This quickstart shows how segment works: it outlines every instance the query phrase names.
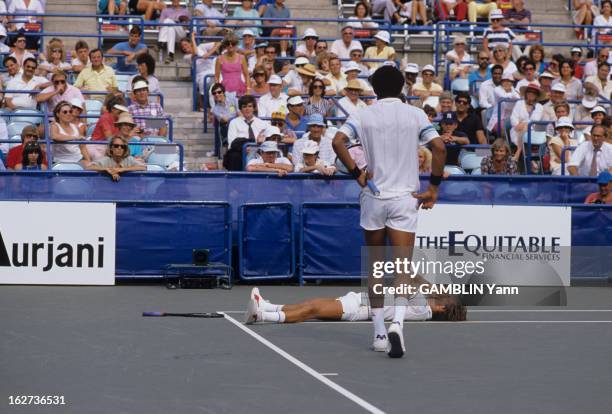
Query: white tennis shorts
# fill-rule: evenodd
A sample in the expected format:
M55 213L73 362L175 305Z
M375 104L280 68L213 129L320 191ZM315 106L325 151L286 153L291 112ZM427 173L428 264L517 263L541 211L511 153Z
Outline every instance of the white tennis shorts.
M366 304L362 304L362 294L357 292L348 292L347 294L336 299L341 302L343 311L342 318L343 321L353 321L368 320L369 316L369 308Z
M392 229L407 232L416 233L418 218L418 200L410 194L388 199L379 199L363 192L360 194L360 205L361 209L360 216L360 225L363 229L371 231L378 230L388 227Z

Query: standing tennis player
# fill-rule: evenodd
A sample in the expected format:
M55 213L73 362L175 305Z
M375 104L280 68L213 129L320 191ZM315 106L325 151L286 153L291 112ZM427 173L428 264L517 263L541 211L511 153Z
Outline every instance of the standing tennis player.
M373 261L377 259L385 260L384 247L389 240L394 257L406 257L411 261L417 226L417 215L419 206L425 209L432 209L437 199L438 188L441 182L446 155L444 143L422 110L402 102L399 97L404 85L404 78L401 72L391 65L383 65L369 78L378 99L376 103L352 114L334 137L333 147L338 157L362 188L360 199L360 225L364 229L370 267L368 279L368 294L373 314L374 334L373 350L386 352L393 358L402 357L405 351L403 336L403 322L409 294L394 297L395 313L388 333L384 323L384 295L375 292L373 286L381 283L381 279L376 279L371 272ZM418 148L427 143L433 154L432 170L428 190L417 195L419 189ZM367 163L367 171L357 168L344 144L357 139L362 143ZM394 281L395 286L411 283L410 276L403 274L395 274ZM369 187L379 190L374 194ZM367 186L370 179L375 185Z

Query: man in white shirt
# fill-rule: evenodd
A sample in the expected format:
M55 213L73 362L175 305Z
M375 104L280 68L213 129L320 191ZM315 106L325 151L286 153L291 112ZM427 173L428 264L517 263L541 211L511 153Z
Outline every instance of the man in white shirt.
M585 141L576 148L572 154L568 166L569 173L573 176L596 176L601 172L607 170L612 173L612 144L605 142L608 135L608 130L603 126L597 125L592 127L591 132L591 141Z
M330 69L330 73L325 76L325 77L330 83L329 89L328 87L325 94L329 95L336 95L340 93L346 86L346 75L342 71L342 67L340 59L341 58L333 57L329 60Z
M317 42L319 37L316 31L312 28L307 28L304 33L302 38L303 42L298 45L295 52L295 56L297 57L301 56L306 57L309 61L309 63L316 64L316 51L315 46Z
M296 58L294 62L294 69L289 70L287 74L283 78L283 85L287 87L288 90L293 89L298 91L302 91L303 83L301 78L297 72L297 69L305 66L309 61L305 56L301 56Z
M53 84L45 78L38 76L34 76L34 74L38 65L34 58L29 58L24 61L23 70L23 74L17 76L8 83L6 88L9 90L17 90L28 91L41 90ZM10 110L21 109L36 109L37 103L32 94L26 93L8 93L5 95L6 101L6 105Z
M610 99L610 94L612 91L612 83L609 79L610 71L610 65L606 62L602 62L604 63L599 64L596 75L590 76L585 79L584 84L584 88L590 88L596 91L599 95L604 97L605 100Z
M235 118L229 123L228 132L228 146L231 148L233 141L237 138L244 138L258 142L263 142L265 130L269 125L269 123L255 116L256 101L254 97L250 95L244 95L239 99L238 104L241 115Z
M319 159L323 161L326 165L334 165L335 159L335 154L332 148L332 143L333 137L326 133L325 127L326 127L323 116L317 113L311 115L308 121L308 132L295 142L293 146L292 155L293 162L297 165L299 164L303 164L303 150L306 144L309 140L314 141L319 145Z
M344 93L347 95L339 100L338 99L338 104L342 109L338 110L340 114L344 115L344 110L347 114L347 117L354 115L358 110L367 106L360 98L359 96L363 89L358 79L353 79L348 82L346 87L344 89Z
M585 79L591 76L597 75L598 67L601 63L609 62L609 48L603 48L598 51L597 59L594 59L588 62L584 65L583 78Z
M494 65L491 69L491 78L481 83L479 90L479 107L484 109L488 109L493 107L495 100L494 89L501 84L502 77L503 73L503 67L500 65Z
M404 83L404 78L401 72L393 66L385 65L376 70L370 80L378 99L374 104L358 111L346 121L337 133L333 141L333 148L340 160L362 188L360 200L361 208L360 226L364 229L370 267L381 254L373 246L385 246L388 238L394 252L403 251L403 259L412 260L411 251L414 245L419 204L426 209L432 208L437 199L438 187L441 182L446 155L445 145L426 115L421 109L405 104L399 99ZM381 282L371 274L368 279L369 297L372 308L374 327L373 349L377 351L387 351L391 358L401 358L405 352L402 330L406 307L408 303L408 294L396 296L394 318L388 333L384 324L384 296L375 290L377 285L380 289ZM414 195L419 189L419 146L429 144L433 154L432 171L428 191ZM361 170L355 163L346 147L346 143L359 138L368 161L367 170ZM395 274L395 286L411 286L410 276L403 274Z
M287 113L287 102L288 96L282 92L282 79L276 74L270 76L268 82L269 88L269 92L259 98L258 107L258 117L265 118L271 117L272 113L279 112Z
M338 39L333 42L331 47L330 52L334 54L339 58L344 60L350 58L350 51L359 46L361 42L353 40L354 36L354 32L352 27L347 26L342 29L342 38Z

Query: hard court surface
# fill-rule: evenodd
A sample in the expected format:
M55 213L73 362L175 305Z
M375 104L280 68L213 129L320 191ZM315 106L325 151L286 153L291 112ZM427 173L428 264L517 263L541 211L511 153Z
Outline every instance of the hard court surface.
M52 287L0 286L0 413L292 413L350 413L375 412L428 414L433 413L611 413L612 398L612 287L582 287L569 290L569 307L512 310L508 308L469 308L467 322L411 322L404 327L408 355L397 361L369 350L372 332L371 324L340 322L244 326L241 322L250 287L240 285L231 290L169 290L159 285L105 287ZM313 297L342 295L352 287L332 286L261 286L262 295L274 303L290 303ZM64 395L65 406L9 406L10 395ZM142 311L193 312L224 311L228 317L219 319L175 318L142 318Z

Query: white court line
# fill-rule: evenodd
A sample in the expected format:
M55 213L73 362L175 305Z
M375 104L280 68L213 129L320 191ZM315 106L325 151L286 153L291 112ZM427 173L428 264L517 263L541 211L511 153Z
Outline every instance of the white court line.
M338 376L338 373L320 373L320 375L327 376Z
M381 410L327 378L285 351L244 325L225 313L226 312L219 312L224 314L224 318L251 336L301 369L337 392L344 396L371 413L384 414L384 411Z

